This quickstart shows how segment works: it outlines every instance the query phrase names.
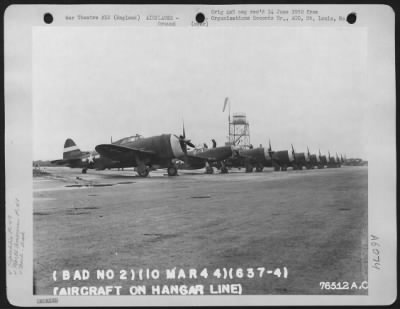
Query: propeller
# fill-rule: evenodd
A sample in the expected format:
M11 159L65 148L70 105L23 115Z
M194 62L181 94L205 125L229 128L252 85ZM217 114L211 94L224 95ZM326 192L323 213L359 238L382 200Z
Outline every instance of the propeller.
M186 139L185 129L184 122L183 123L183 130L182 135L179 136L179 138L176 134L175 137L179 139L180 144L185 153L187 152L187 146L194 148L195 148L195 146L191 141L190 139Z
M272 154L273 154L271 143L270 138L269 141L269 145L268 152L271 158L272 158Z
M206 149L208 149L208 145L205 143L204 142L203 147Z
M307 147L307 155L308 159L306 160L311 160L311 158L310 155L311 157L308 145Z
M240 147L234 144L232 146L231 144L232 157L234 158L239 157L240 153Z
M294 144L291 144L292 150L293 158L296 159L295 152L293 145Z
M216 139L212 139L212 141L213 147L211 148L216 148L217 144L215 140Z

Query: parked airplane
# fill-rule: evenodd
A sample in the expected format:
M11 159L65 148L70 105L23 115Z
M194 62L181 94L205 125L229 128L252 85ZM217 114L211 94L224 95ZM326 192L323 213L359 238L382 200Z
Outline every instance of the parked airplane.
M321 169L328 165L328 161L326 155L321 155L321 153L319 149L319 161L318 168Z
M309 169L313 169L317 166L319 165L320 161L319 157L315 154L310 154L309 148L307 146L307 155L309 159L307 162L306 168Z
M337 158L336 158L332 156L330 156L330 152L328 150L328 155L327 166L328 168L332 168L341 167L339 166L338 165Z
M278 151L272 151L271 144L270 142L269 144L269 151L271 155L272 159L272 167L273 165L275 171L286 171L288 167L293 166L294 160L295 160L293 151L284 150Z
M292 149L293 157L294 157L294 161L292 162L292 166L294 170L301 170L307 165L307 161L305 153L296 153L294 149L293 145L291 145ZM308 159L309 161L309 158Z
M172 134L165 134L144 138L132 139L126 138L111 144L102 144L95 147L96 150L101 156L120 163L124 166L136 167L139 176L144 177L148 176L150 169L166 168L169 176L177 176L177 170L176 159L182 159L187 152L187 146L195 147L188 138L186 139L184 127L183 128L183 134L179 136Z
M179 167L182 169L196 169L205 168L208 175L214 173L213 165L214 166L220 169L222 173L227 173L228 169L226 165L226 160L230 158L238 155L238 147L233 145L221 146L217 146L216 142L213 138L212 142L214 147L210 148L206 147L188 152L186 154L184 157L184 163Z
M272 153L270 148L264 148L261 144L259 148L255 148L251 147L248 149L241 149L238 151L238 155L233 158L229 158L226 163L228 166L240 168L245 166L246 172L253 172L253 169L255 166L256 172L262 172L265 167L272 167Z

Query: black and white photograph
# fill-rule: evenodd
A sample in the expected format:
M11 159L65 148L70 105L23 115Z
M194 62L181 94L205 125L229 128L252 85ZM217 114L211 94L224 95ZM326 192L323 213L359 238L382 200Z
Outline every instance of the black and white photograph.
M394 12L388 6L256 5L194 6L54 6L8 7L5 14L6 164L7 283L14 285L24 277L23 291L32 305L101 304L144 305L165 304L262 305L297 304L301 296L305 304L390 304L396 297L395 259L396 205L394 32ZM17 286L7 295L14 304L26 304L18 298ZM25 33L30 39L22 42L13 44L18 33ZM384 294L380 290L385 283L388 287Z

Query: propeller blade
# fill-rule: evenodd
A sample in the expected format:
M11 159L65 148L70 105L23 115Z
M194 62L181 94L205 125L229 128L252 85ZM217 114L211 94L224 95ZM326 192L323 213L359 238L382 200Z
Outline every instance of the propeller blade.
M271 142L269 138L269 147L268 151L271 152L272 151Z
M184 120L183 122L183 138L185 139L186 138L185 131Z
M189 141L191 140L187 140L186 143L187 145L193 148L195 148L195 145L194 144Z
M213 140L212 138L213 148L216 148L217 144L214 138Z

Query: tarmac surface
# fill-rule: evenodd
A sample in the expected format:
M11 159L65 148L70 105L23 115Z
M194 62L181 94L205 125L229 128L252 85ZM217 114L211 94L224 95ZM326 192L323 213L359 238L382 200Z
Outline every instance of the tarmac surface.
M97 171L89 170L87 174L81 174L80 170L61 167L49 167L40 169L45 172L33 178L34 262L34 294L53 295L54 287L89 286L121 286L120 294L130 294L130 286L145 286L149 295L153 285L205 285L205 295L210 293L209 285L218 290L218 284L240 284L242 294L286 294L367 294L368 290L363 288L367 282L368 167L345 167L329 169L277 172L267 169L260 173L247 173L233 169L229 174L206 175L201 171L181 171L177 177L167 177L165 170L153 171L148 178L137 177L133 170L119 171L115 170ZM77 275L89 271L89 279L62 280L63 269ZM166 279L166 269L184 270L185 277ZM112 279L99 279L96 272L109 269L114 275ZM328 290L323 282L330 282Z

